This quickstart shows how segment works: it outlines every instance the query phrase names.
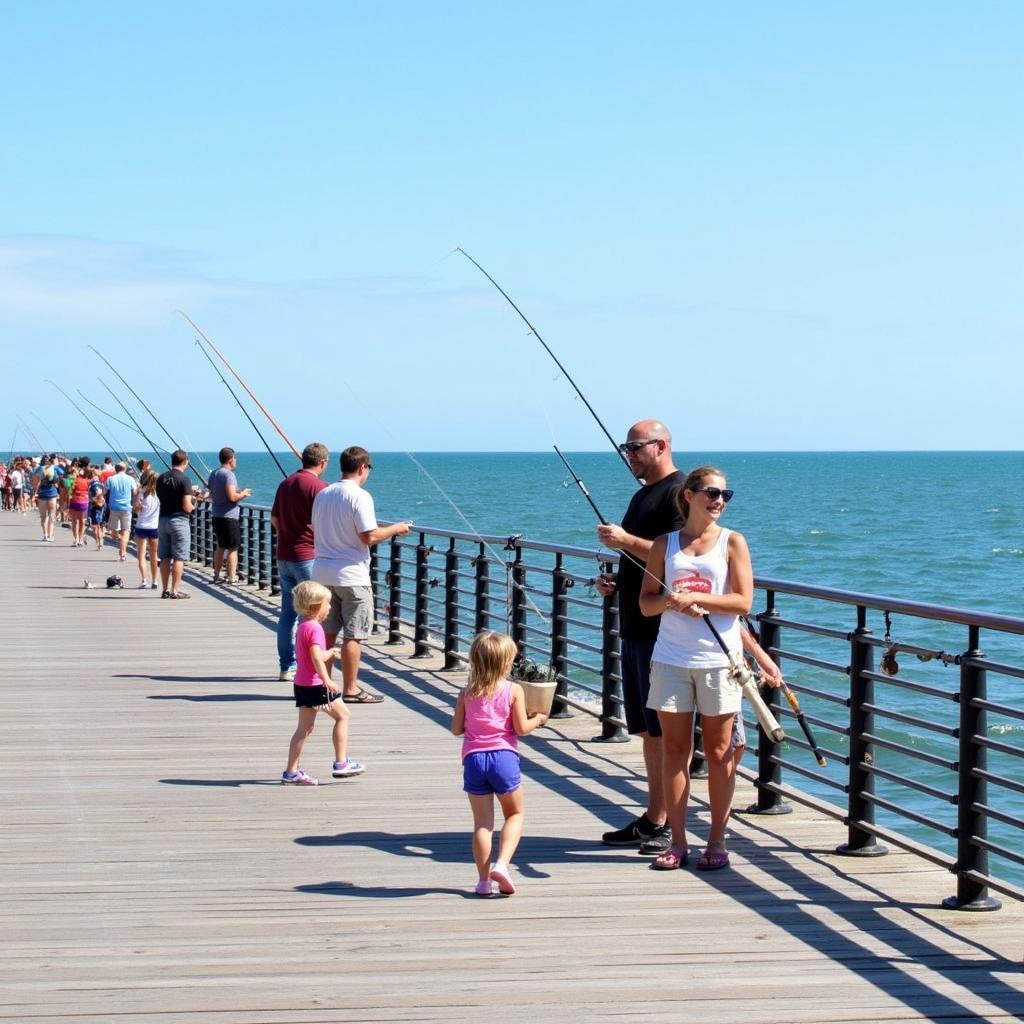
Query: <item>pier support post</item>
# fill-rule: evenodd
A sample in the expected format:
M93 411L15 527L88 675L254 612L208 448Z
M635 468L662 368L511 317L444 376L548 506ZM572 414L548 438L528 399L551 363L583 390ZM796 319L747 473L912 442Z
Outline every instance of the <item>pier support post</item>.
M389 617L388 644L399 644L404 641L401 634L402 566L401 546L397 537L390 541L390 566L385 578L389 588Z
M458 615L459 611L458 574L458 555L455 538L450 538L445 557L445 614L444 659L443 670L449 671L461 668L463 663L456 657L458 643Z
M621 720L625 717L621 678L621 648L619 630L618 591L602 600L602 668L601 735L594 737L594 742L628 742L630 738L625 728L611 721L612 717ZM612 562L601 562L599 572L604 575L610 575L614 568Z
M782 768L778 761L782 746L770 737L758 725L758 756L757 801L746 808L744 814L779 815L792 813L793 808L783 800L782 795L767 788L767 784L782 785ZM776 616L775 595L773 591L767 591L765 618L761 620L760 633L760 644L765 651L774 657L772 653L780 644L780 627L770 619ZM767 693L762 692L762 697L774 715L779 705L778 689L770 688Z
M874 682L867 674L873 671L874 648L863 640L872 633L867 626L867 608L857 605L857 627L850 637L851 644L849 673L850 677L848 807L847 822L849 839L835 851L844 856L874 857L886 854L889 849L877 842L874 835L860 827L859 823L873 825L875 820L874 803L869 799L874 791L874 775L868 768L873 762L873 749L869 739L873 729L873 714L868 708L874 704Z
M429 584L428 573L429 567L428 560L434 546L426 544L426 534L420 533L419 543L416 548L414 651L412 658L425 658L430 656L428 618L428 590Z
M550 665L555 674L556 685L555 696L550 715L550 719L561 719L573 717L573 713L563 699L567 694L568 651L566 618L568 614L567 590L573 585L564 569L562 553L555 554L555 564L552 577Z
M957 833L957 894L942 901L945 908L966 911L991 911L1001 908L1001 902L989 895L987 886L976 878L988 875L988 851L979 841L987 840L987 817L981 809L987 804L987 748L977 740L987 737L987 711L978 704L987 700L987 671L975 662L984 656L979 647L979 627L970 625L968 649L962 657L960 668L959 718L959 751Z

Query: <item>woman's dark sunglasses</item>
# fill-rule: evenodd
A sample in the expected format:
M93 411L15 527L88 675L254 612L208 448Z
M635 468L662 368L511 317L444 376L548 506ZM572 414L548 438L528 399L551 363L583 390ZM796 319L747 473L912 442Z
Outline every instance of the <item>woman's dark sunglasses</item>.
M706 493L708 497L711 501L716 501L720 499L726 504L730 502L734 494L733 489L721 489L717 487L711 486L709 487L701 487L693 489L695 493Z

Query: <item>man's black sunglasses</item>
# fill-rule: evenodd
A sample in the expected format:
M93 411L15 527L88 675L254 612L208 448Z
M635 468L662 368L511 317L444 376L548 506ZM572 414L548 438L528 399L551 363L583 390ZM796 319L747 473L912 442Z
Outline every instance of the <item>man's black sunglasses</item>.
M706 493L708 497L711 501L716 501L720 499L726 504L730 502L734 494L733 489L721 489L717 487L711 486L709 487L701 487L693 489L695 493Z
M621 454L635 454L644 447L651 444L656 444L659 439L649 439L642 441L629 441L621 443L616 447Z

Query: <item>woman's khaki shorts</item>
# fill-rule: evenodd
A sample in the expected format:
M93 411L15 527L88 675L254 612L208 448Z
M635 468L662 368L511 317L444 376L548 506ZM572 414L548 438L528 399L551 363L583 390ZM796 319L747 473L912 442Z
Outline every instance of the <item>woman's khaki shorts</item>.
M729 667L707 669L678 667L654 661L651 666L651 684L647 707L659 711L673 713L691 713L696 709L703 716L711 717L739 713L741 706L741 688L730 676Z

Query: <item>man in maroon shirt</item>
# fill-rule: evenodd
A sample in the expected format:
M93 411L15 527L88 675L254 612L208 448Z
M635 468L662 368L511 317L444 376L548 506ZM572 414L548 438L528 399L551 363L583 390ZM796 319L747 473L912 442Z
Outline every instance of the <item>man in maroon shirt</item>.
M277 632L277 642L280 668L279 681L292 681L295 669L294 636L296 616L291 593L298 583L311 579L314 556L314 537L312 527L312 505L317 493L327 485L321 478L327 466L329 455L327 447L319 443L310 443L302 452L302 468L286 478L278 487L271 512L271 522L277 533L277 556L281 595L281 606Z

